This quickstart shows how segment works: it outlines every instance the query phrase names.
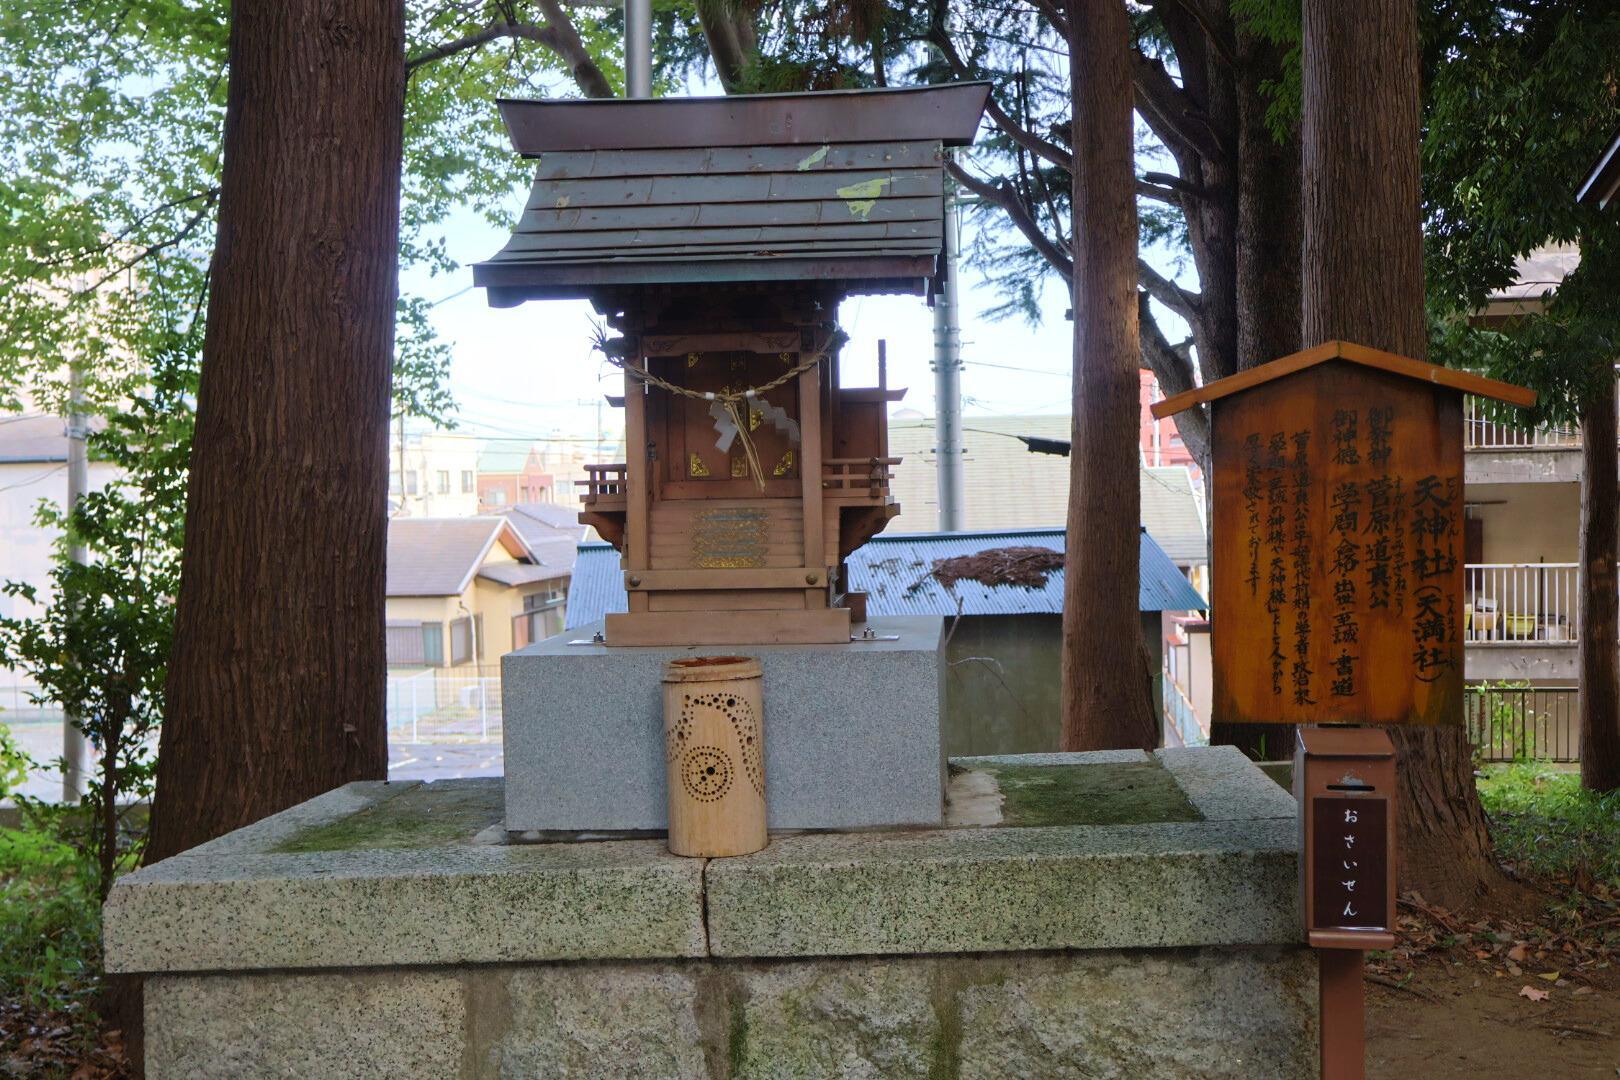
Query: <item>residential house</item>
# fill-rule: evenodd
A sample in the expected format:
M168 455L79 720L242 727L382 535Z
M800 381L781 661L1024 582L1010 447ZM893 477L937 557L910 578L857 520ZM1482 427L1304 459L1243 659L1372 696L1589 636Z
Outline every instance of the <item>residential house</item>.
M1571 759L1577 754L1576 715L1580 499L1581 495L1581 432L1573 426L1519 427L1510 416L1471 399L1465 405L1466 588L1465 671L1470 688L1469 721L1491 757L1527 749L1548 756ZM1546 296L1579 261L1577 248L1554 245L1519 261L1517 283L1492 295L1478 320L1486 325L1539 312ZM1511 697L1480 694L1480 688L1505 684L1528 689ZM1523 735L1500 731L1504 716L1512 727L1528 725ZM1489 733L1493 714L1498 719L1496 735Z
M550 579L552 588L530 600L530 613L546 612L543 616L532 613L530 630L534 635L521 642L515 642L514 647L561 632L563 628L564 606L579 544L594 537L594 532L579 522L577 510L571 507L548 503L521 503L504 511L503 515L523 539L532 554L535 565L554 569L563 575Z
M499 512L502 508L522 503L566 502L573 505L573 492L559 493L554 475L547 469L540 449L532 440L498 439L485 442L477 462L477 484L479 513Z
M393 518L388 526L386 603L388 662L392 667L453 668L476 674L492 669L505 653L561 630L561 599L566 593L571 566L542 563L505 516L463 518Z
M1058 750L1060 731L1060 675L1064 576L1060 566L1049 573L1042 587L988 586L967 578L947 586L931 574L937 560L1011 547L1038 547L1062 554L1066 539L1062 528L1032 528L971 533L878 534L846 560L849 588L865 593L868 616L927 615L952 618L946 653L947 684L943 721L947 755L1043 752ZM1205 602L1159 545L1144 530L1141 535L1139 591L1140 629L1154 683L1154 701L1164 703L1167 743L1199 742L1208 737L1185 705L1185 697L1163 679L1165 613L1203 609ZM567 630L585 632L609 613L628 609L618 552L603 542L580 546L567 613Z
M442 431L397 434L390 442L389 493L394 513L411 517L460 517L473 515L479 511L477 441Z

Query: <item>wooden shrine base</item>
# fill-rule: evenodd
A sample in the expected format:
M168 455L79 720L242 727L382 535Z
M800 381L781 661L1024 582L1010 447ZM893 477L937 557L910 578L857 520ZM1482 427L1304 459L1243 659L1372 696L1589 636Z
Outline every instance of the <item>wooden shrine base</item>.
M838 644L850 641L850 612L845 607L804 610L728 611L676 611L606 614L604 621L605 644L612 646L747 645L764 644Z

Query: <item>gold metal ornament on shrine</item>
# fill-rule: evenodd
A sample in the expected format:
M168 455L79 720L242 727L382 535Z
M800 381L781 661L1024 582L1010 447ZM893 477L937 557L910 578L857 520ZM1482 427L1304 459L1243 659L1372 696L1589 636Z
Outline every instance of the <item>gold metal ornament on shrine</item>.
M722 857L749 854L767 846L763 725L762 673L758 660L740 656L685 657L666 663L663 679L665 746L668 783L668 848L673 854L692 857Z

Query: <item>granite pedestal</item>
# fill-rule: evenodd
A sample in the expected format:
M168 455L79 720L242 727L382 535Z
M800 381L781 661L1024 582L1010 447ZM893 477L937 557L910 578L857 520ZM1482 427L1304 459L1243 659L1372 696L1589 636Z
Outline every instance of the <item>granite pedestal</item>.
M1296 898L1297 851L1292 798L1231 749L977 759L953 763L946 828L779 835L758 854L717 860L673 858L656 838L505 844L500 779L354 784L119 880L103 911L106 969L144 980L146 1075L150 1078L651 1077L708 1080L778 1077L1310 1078L1316 1076L1316 959L1302 944Z
M943 671L942 620L933 616L872 619L873 640L827 645L624 647L584 644L598 627L582 627L511 653L502 659L506 829L516 833L665 829L667 821L661 678L665 662L681 656L735 654L757 657L762 662L768 824L773 829L825 829L938 824L942 814L944 765L940 725Z

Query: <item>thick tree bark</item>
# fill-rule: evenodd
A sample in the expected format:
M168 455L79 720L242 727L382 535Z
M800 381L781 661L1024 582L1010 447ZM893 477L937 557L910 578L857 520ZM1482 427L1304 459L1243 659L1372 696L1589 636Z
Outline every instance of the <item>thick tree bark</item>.
M1617 546L1620 542L1620 459L1617 455L1616 390L1613 377L1597 378L1595 387L1582 404L1582 487L1580 529L1581 590L1578 634L1580 673L1580 753L1582 786L1606 792L1620 787L1620 661L1615 642L1620 639L1620 576L1617 572Z
M404 80L404 0L338 6L315 0L233 6L218 243L214 257L187 511L185 549L148 860L163 858L349 781L384 778L386 771L383 634L387 433L394 329Z
M1143 661L1138 627L1139 518L1137 244L1130 71L1130 27L1124 7L1115 0L1088 0L1070 9L1073 116L1073 217L1087 226L1077 231L1073 254L1074 353L1073 421L1063 637L1063 749L1084 750L1156 746L1160 734L1143 687L1151 677Z
M1419 359L1426 357L1419 179L1419 77L1416 9L1402 0L1372 0L1352 6L1332 0L1305 0L1303 7L1302 225L1303 343L1308 347L1329 339L1345 339ZM1448 907L1470 907L1498 877L1491 859L1487 824L1473 780L1471 755L1460 716L1456 724L1431 729L1396 725L1388 730L1398 755L1399 862L1402 885Z
M1246 39L1237 78L1238 110L1238 188L1235 301L1237 334L1233 370L1242 371L1301 349L1300 256L1300 149L1296 135L1281 142L1266 128L1267 99L1260 88L1265 75L1282 67L1276 47ZM1228 723L1218 716L1211 716L1211 743L1234 746L1255 759L1285 760L1293 756L1294 730L1270 725ZM1220 612L1211 613L1218 627Z

